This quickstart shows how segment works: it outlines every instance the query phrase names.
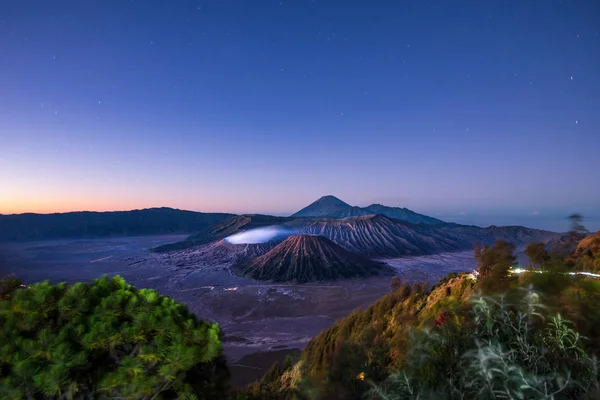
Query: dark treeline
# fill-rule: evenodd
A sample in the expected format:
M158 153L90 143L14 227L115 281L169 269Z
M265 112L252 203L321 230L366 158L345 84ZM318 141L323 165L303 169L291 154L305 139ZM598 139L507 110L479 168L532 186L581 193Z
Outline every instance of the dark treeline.
M218 223L231 216L231 214L215 213L203 213L166 208L154 208L141 210L108 212L74 212L58 214L32 214L0 215L0 242L13 241L28 241L75 238L92 238L118 236L135 236L178 233L191 233L201 230Z

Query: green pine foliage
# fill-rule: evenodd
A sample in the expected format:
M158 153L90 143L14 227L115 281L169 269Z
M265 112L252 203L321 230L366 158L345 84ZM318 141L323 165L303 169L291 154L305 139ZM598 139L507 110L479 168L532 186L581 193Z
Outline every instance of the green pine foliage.
M15 290L7 300L0 301L0 391L2 398L17 399L82 399L93 398L144 399L219 399L227 389L228 370L223 359L218 325L201 322L182 305L152 290L133 288L118 276L111 278L105 276L92 284L78 283L73 285L38 283L22 290Z

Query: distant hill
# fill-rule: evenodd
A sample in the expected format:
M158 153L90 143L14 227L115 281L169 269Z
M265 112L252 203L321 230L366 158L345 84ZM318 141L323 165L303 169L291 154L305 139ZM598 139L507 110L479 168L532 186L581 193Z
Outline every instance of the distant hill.
M390 207L378 204L373 204L367 207L362 207L352 206L346 203L334 196L328 195L321 198L299 211L292 215L292 217L315 217L342 218L371 215L372 214L380 214L392 218L413 223L430 224L434 225L439 224L444 224L444 221L424 215L415 212L406 208Z
M561 234L553 232L537 229L529 228L521 226L497 226L493 225L483 228L477 226L473 226L453 224L447 224L447 225L436 227L436 231L440 234L466 238L471 241L471 245L475 242L487 244L491 244L498 239L502 239L518 246L526 245L532 242L549 242Z
M89 238L184 233L190 233L202 230L231 217L233 214L219 213L203 213L167 208L151 208L142 210L107 212L77 212L46 214L36 214L32 213L8 215L0 215L0 242L15 241L30 241L75 238Z
M320 198L306 207L295 213L290 217L322 217L343 218L353 216L367 215L367 213L363 212L361 208L351 206L336 197L331 195L327 195Z
M441 220L421 214L415 212L406 208L394 207L390 207L378 204L373 204L362 209L371 214L380 214L392 218L413 223L422 224L429 224L431 225L444 224L445 222Z
M303 283L321 281L326 281L378 275L388 270L385 264L372 261L360 255L346 250L325 237L316 235L295 235L289 237L267 253L253 260L235 264L232 269L237 274L259 280L264 280L278 282Z

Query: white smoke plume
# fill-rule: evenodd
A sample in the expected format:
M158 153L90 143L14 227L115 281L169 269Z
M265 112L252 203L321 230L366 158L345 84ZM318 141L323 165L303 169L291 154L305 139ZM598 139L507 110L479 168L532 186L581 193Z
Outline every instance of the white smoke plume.
M294 231L277 226L268 226L238 233L227 237L224 240L229 243L234 244L262 244L275 239L289 236L295 233Z

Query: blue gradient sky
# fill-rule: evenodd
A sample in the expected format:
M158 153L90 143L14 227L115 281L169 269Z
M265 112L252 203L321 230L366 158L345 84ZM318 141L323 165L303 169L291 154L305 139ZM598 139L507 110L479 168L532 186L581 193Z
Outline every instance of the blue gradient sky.
M385 203L464 222L472 215L500 223L508 218L535 222L577 211L594 218L599 215L600 191L597 172L600 168L600 3L596 1L309 1L22 1L0 1L0 212L132 209L162 205L204 211L291 213L324 194L333 194L354 205Z

